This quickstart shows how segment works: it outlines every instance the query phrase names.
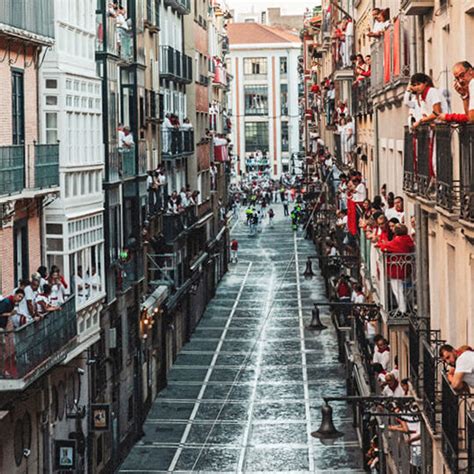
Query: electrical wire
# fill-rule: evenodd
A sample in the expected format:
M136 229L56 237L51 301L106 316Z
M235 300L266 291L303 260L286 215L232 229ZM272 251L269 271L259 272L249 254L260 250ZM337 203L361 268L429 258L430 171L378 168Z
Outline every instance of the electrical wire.
M237 385L244 369L246 369L251 358L254 353L256 348L259 343L273 309L273 306L276 298L272 298L272 303L265 316L263 319L263 323L258 333L255 341L240 367L220 408L214 420L195 461L192 467L193 473L205 448L207 447L209 439L222 412L228 401L233 390ZM296 251L294 251L291 258L286 267L280 283L275 293L278 294L285 282L285 278L291 265L295 261L296 255ZM321 202L323 191L321 191L317 201L313 207L311 214L302 230L305 232L313 217L317 207ZM323 183L322 190L332 174L332 170L326 177Z

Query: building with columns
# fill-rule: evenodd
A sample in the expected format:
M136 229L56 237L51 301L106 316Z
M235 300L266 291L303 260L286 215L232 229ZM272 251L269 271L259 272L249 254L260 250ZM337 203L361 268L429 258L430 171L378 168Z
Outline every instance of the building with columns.
M271 176L277 177L283 172L289 171L291 154L299 151L298 78L298 59L301 48L301 42L298 36L286 30L255 23L235 23L228 26L230 49L228 69L234 78L231 88L232 141L234 145L234 153L238 156L237 171L240 175L259 170L263 171L268 170ZM261 152L263 157L256 160L253 158Z

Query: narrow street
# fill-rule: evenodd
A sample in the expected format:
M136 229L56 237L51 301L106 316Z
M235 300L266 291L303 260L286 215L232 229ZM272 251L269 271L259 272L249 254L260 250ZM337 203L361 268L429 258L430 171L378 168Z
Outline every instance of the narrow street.
M240 243L239 264L232 264L191 340L180 354L169 375L168 386L155 401L144 427L145 436L135 446L122 466L120 472L308 472L356 473L361 465L361 456L351 424L350 413L346 406L333 404L335 425L346 434L332 446L325 446L309 435L319 427L321 395L341 395L345 393L343 368L337 361L336 339L327 313L322 312L322 320L329 328L318 335L303 328L309 322L313 300L324 298L323 279L305 280L302 276L307 255L315 254L311 244L291 232L289 222L278 205L275 226L271 230L266 223L262 233L255 238L249 237L243 221L234 226L232 234Z

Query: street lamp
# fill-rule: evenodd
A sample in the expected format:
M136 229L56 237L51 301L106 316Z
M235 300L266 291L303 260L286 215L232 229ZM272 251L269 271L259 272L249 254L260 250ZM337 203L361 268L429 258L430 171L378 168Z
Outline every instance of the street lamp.
M361 396L343 396L339 397L323 397L324 405L321 406L322 419L320 427L310 435L320 439L322 443L336 439L345 435L335 428L332 417L332 409L329 404L330 401L343 401L356 404L361 405L364 413L375 416L401 416L406 415L415 416L419 416L420 412L415 400L413 397L405 397ZM387 413L376 411L380 407L384 408Z
M311 322L307 327L306 325L306 329L316 331L327 329L327 328L328 327L321 323L320 317L320 313L318 305L315 302L313 310L312 311L312 318Z

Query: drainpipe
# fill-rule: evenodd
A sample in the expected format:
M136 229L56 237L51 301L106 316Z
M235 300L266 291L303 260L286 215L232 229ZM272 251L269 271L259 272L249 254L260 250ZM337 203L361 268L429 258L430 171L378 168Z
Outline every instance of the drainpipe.
M418 57L417 44L417 40L418 26L415 19L411 17L410 22L410 28L409 51L409 55L410 75L416 72L417 68Z
M417 47L416 56L417 62L416 66L417 70L421 71L425 71L424 50L424 25L423 23L424 17L421 15L417 17L418 21L417 28L417 35L416 39Z

